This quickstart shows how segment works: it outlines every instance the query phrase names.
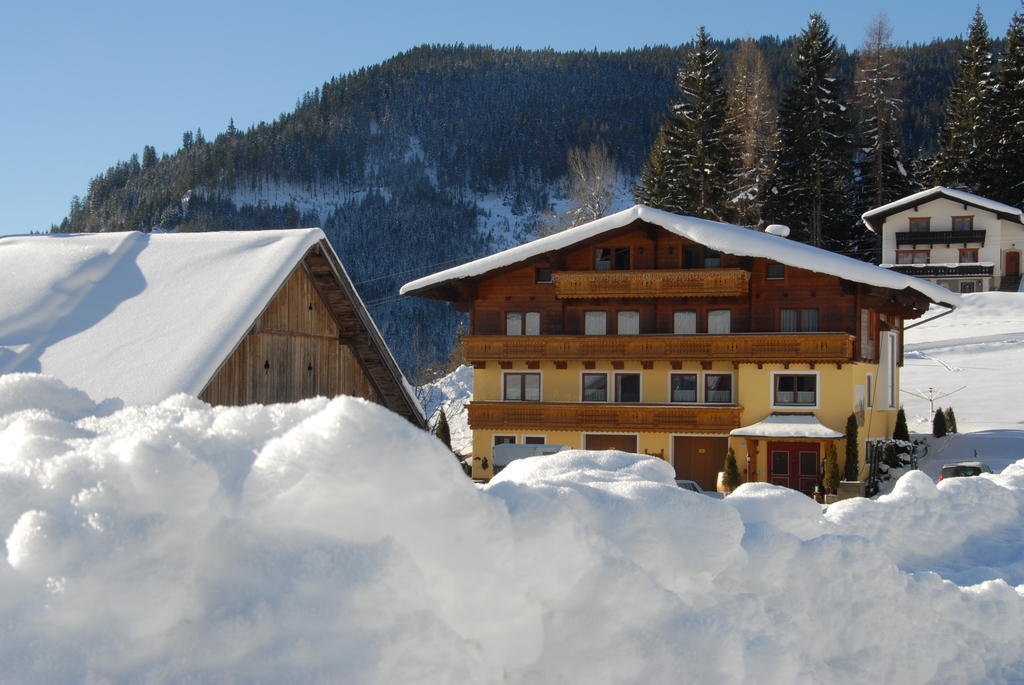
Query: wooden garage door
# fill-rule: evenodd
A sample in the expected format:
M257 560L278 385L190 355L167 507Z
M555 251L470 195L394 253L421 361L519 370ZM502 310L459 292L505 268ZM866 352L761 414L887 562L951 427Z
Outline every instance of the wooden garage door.
M728 446L728 437L677 436L673 437L673 456L677 479L686 479L696 481L703 489L714 491L716 487L717 475L722 469Z
M585 443L584 448L588 450L620 450L626 452L637 453L637 436L633 435L599 434L589 434L585 436Z

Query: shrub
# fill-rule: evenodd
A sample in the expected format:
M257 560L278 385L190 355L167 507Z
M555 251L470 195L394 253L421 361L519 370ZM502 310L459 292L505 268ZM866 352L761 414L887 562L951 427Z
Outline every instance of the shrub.
M956 422L955 414L953 409L954 408L950 407L945 410L945 417L947 432L950 433L954 433L954 434L958 432Z
M723 468L724 474L724 478L723 483L725 488L730 492L736 489L742 482L733 448L730 447L726 455Z
M829 444L825 459L822 486L826 493L836 494L840 480L837 451L834 442Z
M846 439L844 473L843 478L848 481L854 481L859 479L858 427L855 413L851 413L847 420L846 427Z
M896 425L892 436L893 439L906 442L910 442L910 437L904 410L901 406L897 415Z

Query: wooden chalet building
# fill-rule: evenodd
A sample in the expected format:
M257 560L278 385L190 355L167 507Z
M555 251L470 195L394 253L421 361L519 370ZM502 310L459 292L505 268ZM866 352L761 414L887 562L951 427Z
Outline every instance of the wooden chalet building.
M1024 247L1024 212L1020 209L960 190L936 186L863 213L862 218L866 225L881 236L881 267L935 282L955 292L968 293L995 290L1018 291L1021 279L1021 252Z
M769 481L808 491L817 483L828 442L843 438L848 415L857 414L861 441L891 436L899 403L898 368L902 361L902 322L922 316L932 303L954 307L960 297L937 285L770 234L636 206L622 212L405 284L401 293L449 301L470 315L470 335L463 339L466 357L474 366L474 392L468 415L473 434L473 476L490 477L493 446L502 443L554 443L589 449L615 449L656 455L674 464L676 475L713 489L727 449L733 446L746 481ZM863 465L865 442L858 445Z
M186 393L217 405L288 402L316 396L354 395L384 405L419 426L425 425L422 410L324 234L318 229L162 234L128 233L0 237L0 268L7 297L0 299L0 373L37 372L51 374L97 399L118 398L128 404L156 403L175 393Z

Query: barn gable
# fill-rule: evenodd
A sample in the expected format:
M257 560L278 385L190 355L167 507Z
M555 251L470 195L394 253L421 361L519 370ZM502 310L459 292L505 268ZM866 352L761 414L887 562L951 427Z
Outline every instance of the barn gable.
M129 404L154 403L180 391L219 404L290 401L316 395L352 394L376 401L422 426L422 411L324 235L318 228L295 230L154 235L137 233L0 237L0 272L7 297L0 299L0 373L39 372L53 375L101 400L117 397ZM259 369L247 368L259 356Z

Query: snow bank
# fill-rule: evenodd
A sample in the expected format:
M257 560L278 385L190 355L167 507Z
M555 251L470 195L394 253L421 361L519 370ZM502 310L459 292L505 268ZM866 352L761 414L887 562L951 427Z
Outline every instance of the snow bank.
M723 502L676 488L671 468L655 459L616 452L574 451L514 462L485 488L474 487L440 443L379 406L351 398L309 400L289 405L213 408L182 394L154 406L127 407L100 417L90 399L43 376L0 377L0 524L6 544L0 570L0 658L7 681L318 681L365 683L564 683L1010 682L1024 677L1024 597L1001 578L1019 577L1019 556L971 542L1021 527L1024 463L1002 475L934 485L911 473L888 498L834 505L826 516L802 495L765 484L744 486ZM969 561L981 583L962 587L937 574Z

